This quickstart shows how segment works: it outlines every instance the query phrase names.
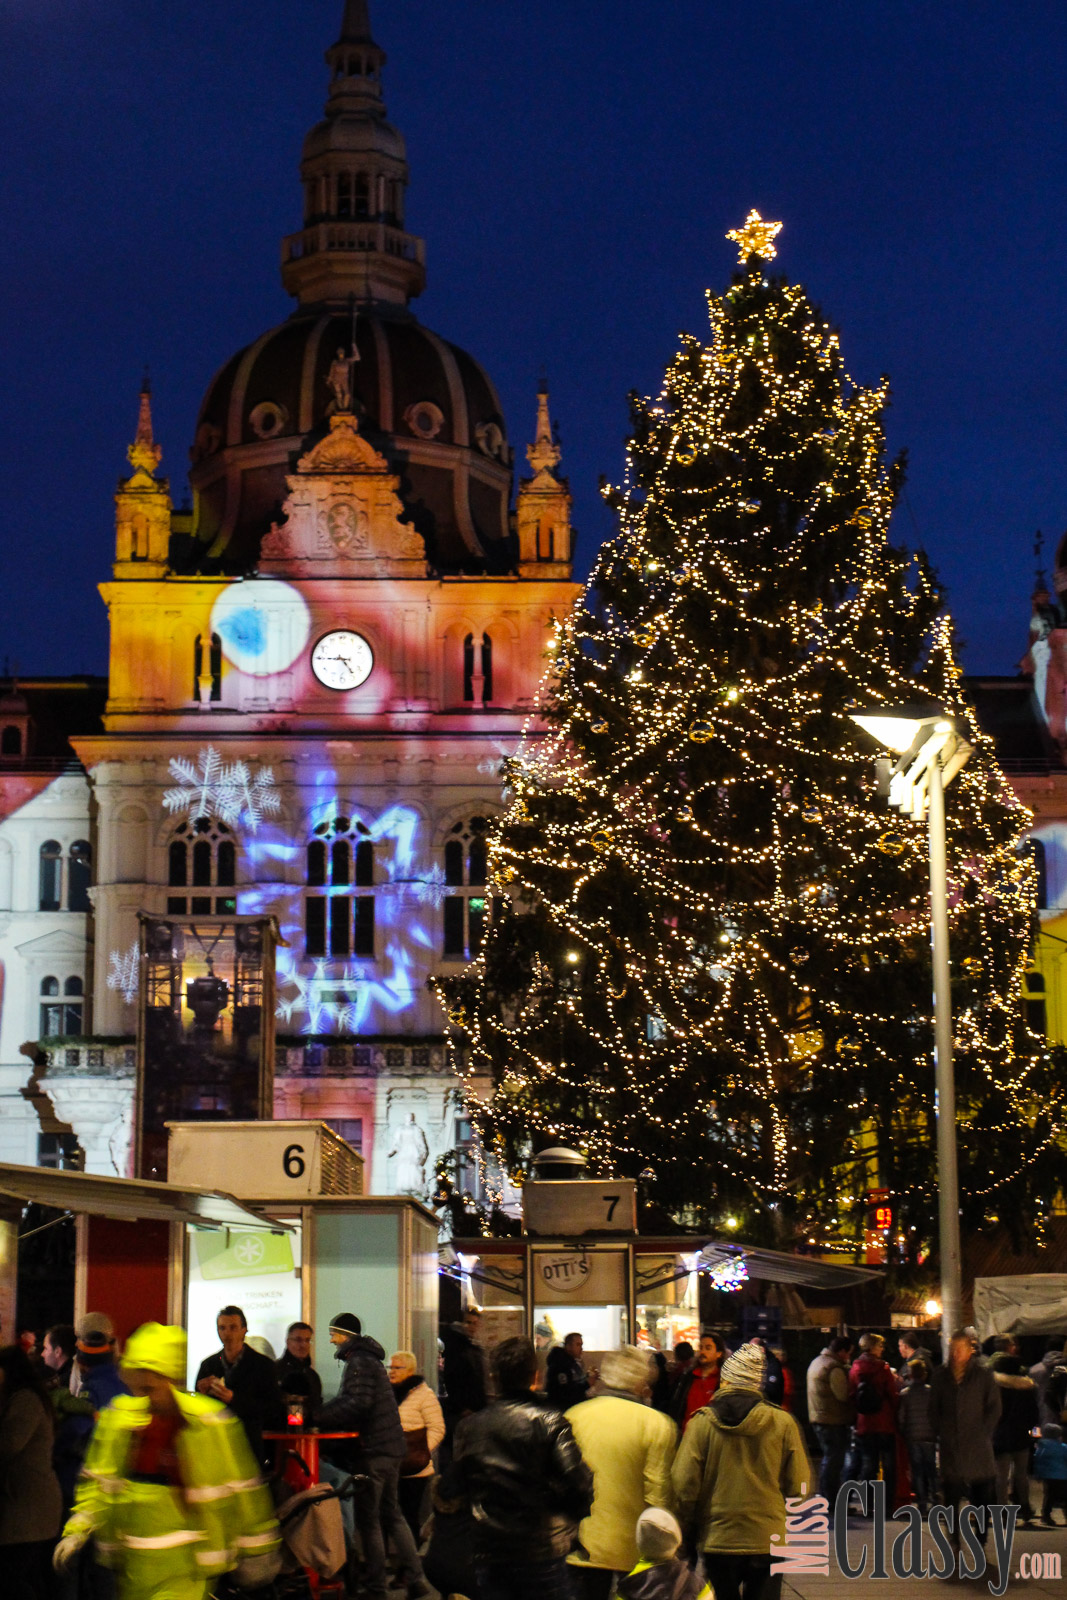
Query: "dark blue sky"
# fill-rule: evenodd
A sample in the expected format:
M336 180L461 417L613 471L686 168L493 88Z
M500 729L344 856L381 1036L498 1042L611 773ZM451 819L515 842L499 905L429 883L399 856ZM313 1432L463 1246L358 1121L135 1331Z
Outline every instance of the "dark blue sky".
M722 237L752 206L785 223L778 262L841 327L847 366L860 381L892 377L891 443L911 451L910 485L895 535L924 542L947 583L972 670L1011 671L1025 646L1034 528L1056 538L1067 521L1064 421L1067 8L1052 0L780 0L762 6L679 0L375 0L374 33L390 55L385 81L390 117L406 134L412 171L407 226L427 239L429 288L415 308L428 326L470 348L495 377L519 454L530 435L538 374L548 373L573 489L583 571L611 523L596 494L597 475L621 476L627 389L656 390L679 329L705 331L704 287L726 285L736 254ZM200 394L222 360L289 312L278 278L278 239L300 225L300 141L325 101L324 49L338 34L342 0L0 0L5 86L0 114L3 293L1 649L30 674L105 669L105 611L94 589L112 560L112 494L134 426L141 365L150 364L164 465L179 501Z

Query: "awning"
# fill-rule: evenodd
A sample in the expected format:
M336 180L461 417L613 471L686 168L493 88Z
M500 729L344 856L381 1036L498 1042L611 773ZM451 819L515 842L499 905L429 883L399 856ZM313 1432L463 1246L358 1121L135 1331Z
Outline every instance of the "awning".
M716 1240L708 1243L700 1251L697 1259L701 1267L713 1269L743 1259L748 1278L825 1290L844 1288L872 1280L883 1275L877 1271L853 1265L836 1265L812 1256L792 1254Z
M153 1220L186 1222L199 1228L281 1232L292 1231L288 1225L255 1212L227 1194L172 1185L156 1181L92 1175L69 1171L0 1163L0 1197L78 1214L103 1216L118 1220Z

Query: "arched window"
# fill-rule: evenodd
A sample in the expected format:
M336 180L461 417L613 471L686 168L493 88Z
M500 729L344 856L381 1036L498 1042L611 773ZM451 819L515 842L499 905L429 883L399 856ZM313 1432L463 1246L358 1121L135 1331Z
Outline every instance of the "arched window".
M337 217L342 218L350 218L352 214L352 187L350 174L342 173L338 176L337 185Z
M67 904L69 911L88 912L91 908L89 890L91 883L91 868L92 860L90 844L83 839L73 843L70 849L68 860Z
M203 635L197 634L194 644L194 677L193 698L197 703L221 702L222 666L222 641L218 633L211 633L209 643L207 664L205 658ZM205 680L210 677L210 684Z
M374 957L375 950L374 895L353 892L374 887L374 846L368 827L357 819L341 815L318 824L307 847L307 888L321 891L305 897L305 944L308 957Z
M488 873L488 818L477 816L454 825L444 845L444 870L446 886L461 892L445 895L443 906L443 955L451 959L472 959L480 950L484 933L487 908L485 889Z
M367 219L370 214L370 181L368 175L360 172L355 178L355 215L357 219Z
M488 633L482 633L480 644L476 647L475 637L472 633L465 636L463 649L463 698L466 703L488 703L492 698L492 642Z
M169 915L227 915L236 913L236 844L229 826L214 818L200 817L183 823L177 829L168 849L168 883L172 892L166 901ZM216 895L209 892L216 889L230 891ZM182 892L190 889L197 892L190 894Z
M10 724L5 726L0 734L0 756L13 757L18 757L22 755L23 749L22 730L20 726L14 724Z
M63 983L63 997L60 999L60 982L55 976L49 975L43 979L40 988L40 1035L42 1039L80 1035L83 1028L84 987L82 978L76 976L69 976Z
M58 911L61 907L62 863L62 848L58 841L48 840L40 848L39 877L39 909L43 911Z

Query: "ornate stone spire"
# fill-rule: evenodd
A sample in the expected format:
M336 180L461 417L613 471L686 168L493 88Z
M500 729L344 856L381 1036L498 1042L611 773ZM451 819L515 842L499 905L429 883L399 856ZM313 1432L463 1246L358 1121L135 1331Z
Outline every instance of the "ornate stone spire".
M162 457L162 449L154 440L151 410L151 389L146 375L141 387L136 435L126 452L133 471L128 479L120 479L116 493L116 558L113 569L116 579L151 579L163 577L167 570L169 553L171 505L168 480L154 476Z
M521 578L569 580L571 576L573 535L570 518L572 499L567 481L557 473L562 452L554 437L550 416L547 383L539 385L535 441L527 447L527 458L534 471L534 478L521 480L517 502L516 517L519 546L519 571Z
M304 305L344 305L354 298L357 303L382 302L404 306L425 287L424 241L404 231L403 219L408 170L403 136L387 122L380 74L387 57L372 38L366 0L346 0L340 38L325 52L331 78L324 119L305 139L301 169L304 188L304 228L283 241L282 277L286 289Z
M562 452L554 440L549 411L549 395L546 381L542 380L538 392L538 405L535 441L527 447L527 458L535 473L553 472L560 462Z

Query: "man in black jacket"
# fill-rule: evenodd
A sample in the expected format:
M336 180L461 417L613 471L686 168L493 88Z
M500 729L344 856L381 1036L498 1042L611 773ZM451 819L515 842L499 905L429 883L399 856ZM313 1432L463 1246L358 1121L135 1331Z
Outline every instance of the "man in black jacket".
M588 1397L591 1381L582 1361L584 1345L581 1333L567 1333L562 1346L553 1348L548 1355L545 1376L545 1392L551 1403L564 1412Z
M247 1321L241 1308L231 1305L223 1308L217 1316L217 1329L222 1346L220 1351L202 1362L197 1374L196 1387L199 1392L223 1402L243 1424L253 1454L258 1463L264 1464L263 1430L281 1427L284 1421L283 1407L273 1362L246 1343Z
M307 1421L315 1421L323 1399L321 1380L312 1363L312 1349L313 1329L310 1324L301 1321L291 1324L287 1331L285 1352L274 1366L283 1397L298 1396L304 1401Z
M363 1546L364 1564L362 1578L366 1600L386 1600L386 1553L383 1531L393 1545L398 1561L397 1575L411 1597L429 1594L412 1534L398 1504L399 1471L406 1451L397 1403L383 1362L385 1351L377 1341L363 1334L359 1317L345 1312L332 1320L329 1331L337 1359L345 1362L339 1393L322 1407L318 1419L319 1432L359 1432L358 1457L341 1458L346 1466L353 1466L368 1479L367 1491L355 1499L354 1508ZM344 1475L335 1458L333 1468L323 1474L336 1483Z
M498 1403L464 1418L456 1430L454 1456L458 1478L473 1508L479 1600L571 1600L573 1590L566 1557L577 1541L578 1524L592 1506L593 1475L582 1458L569 1423L558 1410L533 1392L538 1378L536 1351L528 1339L511 1337L494 1350L492 1364L499 1395Z

